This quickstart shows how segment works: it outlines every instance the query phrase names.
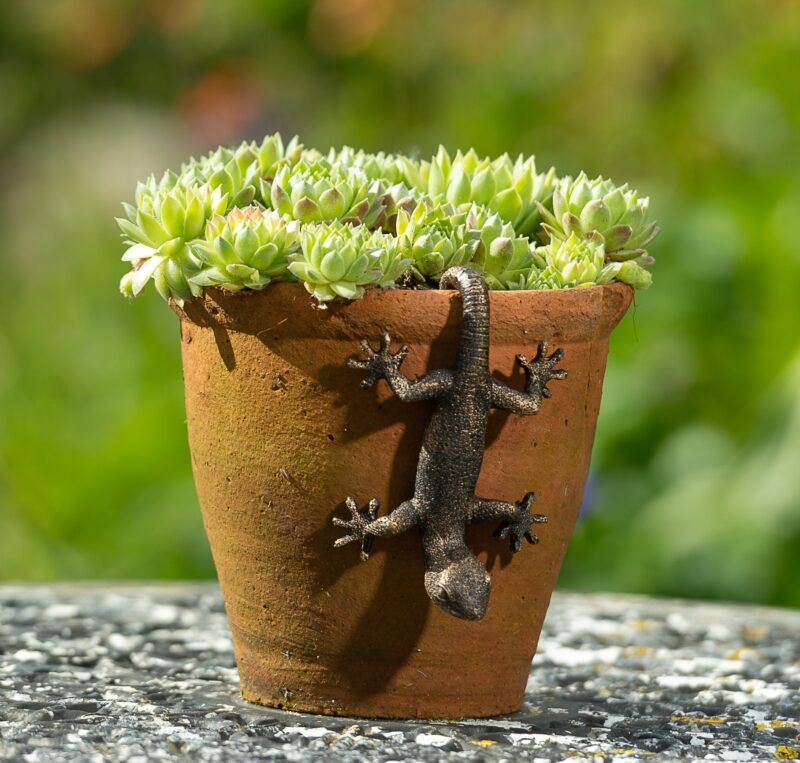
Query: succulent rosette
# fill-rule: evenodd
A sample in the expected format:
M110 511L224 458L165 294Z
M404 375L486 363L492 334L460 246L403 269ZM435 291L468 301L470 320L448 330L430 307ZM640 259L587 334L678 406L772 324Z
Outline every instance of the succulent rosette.
M368 287L436 287L443 272L454 265L468 265L482 272L490 289L574 288L621 281L641 290L651 283L648 267L655 261L644 249L659 229L648 217L649 202L626 185L618 186L601 177L556 178L554 169L539 174L533 157L481 157L472 149L451 155L443 147L429 160L417 160L397 154L367 152L347 147L324 153L304 146L295 137L286 144L278 133L231 148L221 148L136 185L134 204L124 204L125 216L117 219L127 248L122 258L132 266L119 285L124 294L137 297L151 280L162 297L182 303L214 285L234 291L262 289L274 280L300 280L319 302L360 298Z
M625 283L639 290L644 290L650 287L652 283L652 274L641 264L639 260L628 260L620 262L612 262L605 265L597 282L599 284L611 283L613 281L617 281Z
M144 194L138 199L139 207L125 206L127 218L117 218L117 222L129 247L121 259L132 264L133 269L123 277L119 287L126 296L137 296L151 279L163 299L173 298L180 304L185 300L198 295L201 290L190 283L189 277L198 271L201 265L190 248L190 242L202 234L207 221L213 216L225 213L229 206L228 195L206 184L194 187L175 186L168 190L162 189L153 196Z
M260 145L253 142L244 142L236 149L219 148L196 162L191 162L182 168L181 177L195 178L200 182L209 182L212 187L219 187L233 199L233 206L241 207L249 205L257 195L261 180L273 178L280 168L294 166L303 156L303 147L295 136L286 146L278 133L264 139Z
M441 147L431 161L416 162L406 159L401 162L408 183L437 202L447 202L459 210L474 204L485 206L513 225L516 235L529 235L537 228L541 217L538 204L547 204L554 193L555 168L543 174L537 173L535 159L520 156L515 162L506 154L495 159L482 158L472 149L464 154L457 152L452 160L445 148Z
M657 223L648 221L649 198L639 198L637 192L625 185L615 186L612 181L598 177L591 180L582 172L576 179L564 178L559 184L553 195L552 210L540 205L544 233L551 238L564 240L574 233L585 238L599 240L603 243L607 259L615 261L632 260L646 254L644 247L658 234Z
M272 179L279 168L296 164L303 155L303 147L295 136L286 146L278 133L266 137L259 145L255 141L244 142L234 149L221 147L197 159L191 159L183 164L179 173L168 170L158 179L151 175L145 182L137 184L136 201L139 206L146 197L154 198L159 192L173 189L177 187L190 188L207 184L212 188L220 188L222 193L227 193L233 207L243 207L251 203L256 196L261 179Z
M402 182L404 177L400 160L396 155L382 152L370 153L345 146L338 150L331 149L327 155L327 160L331 166L343 168L360 170L370 180L378 180L391 185Z
M298 223L287 220L272 210L265 210L257 205L244 208L235 208L225 216L217 215L209 221L206 227L205 240L197 241L192 247L194 254L203 264L203 269L188 278L189 282L198 287L219 286L235 292L245 288L259 290L274 280L287 279L294 280L288 271L289 258L299 247Z
M471 262L475 256L479 243L478 236L469 231L450 205L433 206L429 201L422 200L410 211L401 208L397 214L396 231L400 250L411 262L412 273L419 282L438 281L444 271L451 267Z
M303 161L292 167L281 167L272 182L261 180L262 195L277 212L303 223L329 222L338 220L371 228L381 224L383 217L384 205L380 189L370 190L370 181L360 169L342 169L332 165L323 158L310 165Z
M490 288L497 289L506 289L512 283L517 281L530 270L533 261L531 241L525 237L517 235L512 224L503 220L499 213L491 212L485 208L473 206L466 218L466 226L478 240L474 258L475 264L479 265Z
M534 261L541 269L540 274L534 274L530 288L536 288L539 282L550 284L555 283L557 288L570 288L592 286L597 284L604 266L605 254L602 242L582 239L573 233L564 241L555 240L549 245L537 248L534 252Z
M615 280L624 282L640 289L646 289L650 285L651 279L650 273L634 261L607 263L603 241L582 238L573 232L564 240L553 239L550 244L533 249L533 265L526 275L517 279L511 284L511 288L535 289L558 289L587 287L605 284Z
M355 299L362 297L366 287L370 285L389 287L400 277L409 264L398 252L397 239L379 231L369 231L363 226L352 226L335 222L304 227L300 237L300 252L293 257L288 269L295 277L304 282L305 288L320 302L326 302L336 298Z

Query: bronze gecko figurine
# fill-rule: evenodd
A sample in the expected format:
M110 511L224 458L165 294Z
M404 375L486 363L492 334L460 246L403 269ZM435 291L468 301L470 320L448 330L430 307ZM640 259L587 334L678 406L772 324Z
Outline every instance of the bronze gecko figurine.
M373 498L364 510L359 510L353 497L347 497L346 504L352 515L350 520L333 518L335 526L346 528L350 533L335 541L336 547L360 540L362 559L367 560L374 537L391 537L417 525L421 530L425 561L424 585L431 600L449 614L468 620L480 620L486 612L491 586L489 573L464 543L465 526L482 521L501 521L496 537L509 537L512 552L520 550L523 537L533 544L538 542L531 525L546 522L545 516L529 513L536 496L530 491L517 503L479 498L474 492L482 464L490 408L497 408L523 415L537 414L543 398L552 396L546 385L551 379L565 379L566 371L554 368L564 355L560 348L547 357L548 343L541 342L534 360L516 356L528 379L524 393L491 378L489 371L489 304L486 283L478 273L466 267L453 267L441 277L440 288L457 288L461 294L463 315L461 346L453 369L438 369L410 381L399 369L409 350L405 345L392 355L389 335L384 333L377 352L363 339L364 359L350 359L348 366L369 372L360 385L367 389L383 377L400 401L411 402L439 398L425 432L418 463L414 495L386 516L378 518L379 500Z

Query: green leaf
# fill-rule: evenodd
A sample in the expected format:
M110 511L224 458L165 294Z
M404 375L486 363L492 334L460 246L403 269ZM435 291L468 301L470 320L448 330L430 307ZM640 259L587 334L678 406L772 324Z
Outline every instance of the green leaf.
M333 187L323 192L319 198L319 205L323 219L329 220L341 217L346 212L344 197L337 188Z
M470 199L471 186L470 181L462 166L457 164L450 176L446 196L446 200L455 206L468 202Z
M212 188L220 188L221 192L227 194L231 194L233 191L233 180L227 170L223 168L221 168L210 177L209 184Z
M249 279L258 274L258 271L254 268L241 263L234 263L227 266L225 271L237 279L244 280Z
M154 246L159 246L166 241L172 238L167 232L151 214L140 210L137 216L137 220L139 227L144 233L147 239L144 243L150 243Z
M363 289L353 283L345 282L339 282L330 284L331 290L341 297L352 300L360 297L363 293Z
M184 226L185 212L179 201L172 195L168 195L162 200L160 211L162 225L171 238L182 236L184 231Z
M166 279L173 297L186 300L192 298L192 294L185 276L180 267L174 260L167 259L162 270L165 270Z
M119 227L129 239L137 243L152 245L153 243L141 229L133 223L123 218L115 218L116 221Z
M194 196L186 209L183 236L188 240L194 239L201 235L206 221L204 204L198 196Z
M489 167L476 174L471 183L471 195L473 200L479 204L488 204L494 196L496 191L496 184L493 174Z
M161 264L166 261L166 257L157 256L153 256L144 261L134 272L131 282L131 291L133 296L137 296L143 289L147 283L153 276Z
M134 244L126 250L122 257L122 261L131 262L135 263L140 260L148 259L156 254L158 250L143 244Z
M190 277L189 282L203 287L217 285L226 281L227 279L227 275L217 268L208 268Z
M232 245L225 238L218 238L215 243L215 247L217 256L218 264L228 265L238 261L237 255Z
M370 263L370 259L368 255L362 252L352 263L347 270L343 277L346 280L357 282L363 277Z
M343 258L338 251L332 251L325 255L320 264L320 270L325 279L332 282L341 279L345 274L346 270L346 266Z
M447 189L447 179L441 167L434 161L431 166L428 181L428 192L432 198L436 201L444 197Z
M580 217L581 225L584 231L593 230L604 231L611 222L611 214L609 209L602 200L598 199L592 201L585 205L581 212Z
M249 225L246 225L237 232L234 242L234 248L243 263L248 263L259 247L259 240L257 234Z
M522 200L518 192L514 188L509 188L497 194L490 204L490 209L497 212L503 219L513 223L518 217L523 205Z
M256 190L253 185L249 185L239 191L234 198L233 203L233 207L245 207L251 204L255 196Z
M292 209L292 214L294 218L304 223L316 222L322 220L322 215L319 207L315 201L307 197L303 197L296 203Z
M606 251L611 252L625 246L631 236L632 231L629 225L617 225L608 229L604 235L605 245Z
M164 268L158 268L154 274L153 279L155 287L160 296L166 301L168 301L170 297L170 289L167 280Z
M305 281L310 281L308 271L309 269L307 263L300 261L289 263L288 268L289 272L300 280Z
M553 210L552 214L541 204L537 205L542 216L547 220L547 222L555 227L559 226L559 222L569 211L565 198L560 190L556 190L553 196Z
M603 197L603 200L610 212L610 218L612 222L617 222L625 214L626 208L626 203L623 192L619 188L615 188L613 191Z
M259 248L250 260L249 264L253 267L259 270L265 270L273 265L276 258L279 253L279 249L275 244L270 242Z

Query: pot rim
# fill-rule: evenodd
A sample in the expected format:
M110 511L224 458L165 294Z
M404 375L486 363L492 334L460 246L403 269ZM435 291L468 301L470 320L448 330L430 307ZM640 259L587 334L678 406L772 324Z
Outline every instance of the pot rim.
M595 284L591 286L568 287L557 289L488 289L491 299L528 295L539 295L539 298L567 294L595 294L601 291L618 290L635 292L633 287L620 281L613 281L606 284ZM323 304L332 307L354 305L369 299L411 294L422 296L443 295L458 295L458 289L422 288L382 287L373 285L367 288L362 298L353 300L337 299ZM208 295L224 295L228 298L238 298L245 299L268 294L276 288L290 288L306 295L313 304L315 302L301 281L273 281L262 289L256 290L247 289L237 290L226 289L222 286L206 286L202 294L188 302L197 302L205 300ZM172 297L169 304L173 304Z
M338 299L319 305L300 282L276 281L259 290L228 290L221 286L206 287L201 295L185 302L185 305L199 305L211 301L228 303L236 300L265 299L276 290L294 291L297 295L307 297L309 306L321 313L325 311L339 311L379 301L398 299L421 299L450 300L458 298L459 292L455 289L420 289L369 287L362 298L354 300ZM626 293L633 298L636 292L630 285L617 281L611 283L586 287L573 287L558 289L525 290L488 289L490 303L506 300L558 301L566 299L579 301L596 299L599 294ZM175 303L171 296L168 303L182 319L186 311Z
M171 302L172 307L183 323L220 330L254 334L263 339L266 332L276 335L360 338L374 334L377 316L390 334L406 342L428 342L436 337L460 336L461 316L460 296L458 290L369 289L361 299L352 301L336 300L319 307L300 282L276 282L262 290L233 292L219 287L208 287L201 296L186 302L182 308ZM496 338L520 328L520 305L524 305L524 327L542 337L586 341L610 332L624 315L633 298L634 289L621 281L594 287L546 290L489 290L491 331Z

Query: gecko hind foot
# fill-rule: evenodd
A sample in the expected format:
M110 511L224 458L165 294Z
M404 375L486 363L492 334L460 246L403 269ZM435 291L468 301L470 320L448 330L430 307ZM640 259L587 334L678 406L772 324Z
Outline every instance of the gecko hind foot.
M360 555L363 562L368 559L374 537L368 531L368 526L377 519L380 502L378 498L373 498L364 510L359 510L354 497L348 496L344 501L351 514L351 518L346 520L335 516L332 521L336 527L344 528L350 532L334 542L334 547L341 547L351 542L360 541L361 546Z
M531 514L530 510L535 501L535 493L529 492L517 504L517 516L514 520L503 522L493 535L499 538L509 538L511 552L516 552L521 549L523 538L532 544L537 544L539 539L532 529L532 524L542 524L547 522L547 517L539 514Z

